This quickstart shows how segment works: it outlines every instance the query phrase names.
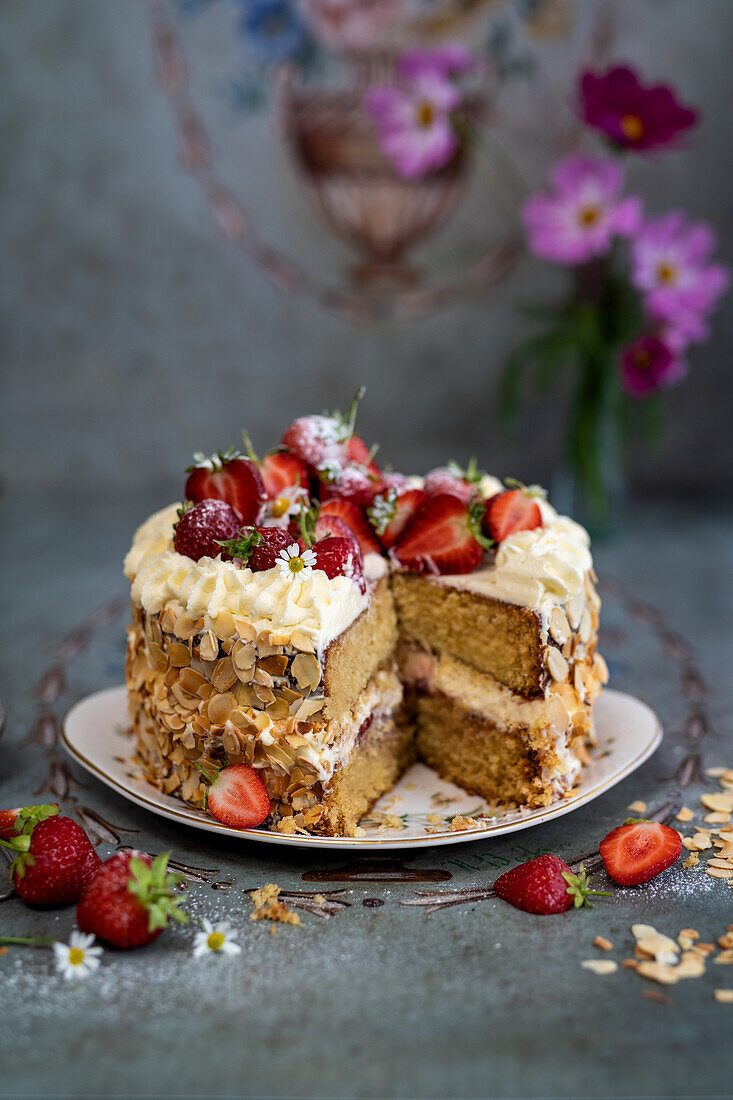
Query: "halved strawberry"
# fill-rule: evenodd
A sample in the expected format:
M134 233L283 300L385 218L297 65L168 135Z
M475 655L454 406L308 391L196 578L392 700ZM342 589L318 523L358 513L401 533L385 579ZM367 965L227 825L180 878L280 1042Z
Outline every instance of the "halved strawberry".
M439 494L428 497L418 508L393 547L392 552L398 561L407 568L417 572L466 573L472 571L481 561L484 553L477 519L469 505L453 494Z
M256 524L262 506L267 497L260 472L255 462L237 452L230 451L207 457L201 454L194 454L194 465L190 467L185 489L186 499L197 503L207 499L223 500L234 509L242 524Z
M305 463L295 455L285 450L276 450L265 456L260 465L260 470L266 494L269 500L276 501L285 489L298 485L307 492L309 484L309 474Z
M388 549L392 547L418 508L427 498L427 493L420 489L408 489L398 494L394 491L377 497L368 514L384 548Z
M604 892L592 891L588 888L587 877L582 865L576 875L571 867L556 855L545 854L509 870L500 876L493 885L496 896L526 912L547 915L564 912L573 907L592 906L586 899L590 896L609 896Z
M356 541L351 537L330 536L315 543L312 548L316 556L316 564L315 568L323 570L329 578L344 576L354 581L363 593L366 589L361 551Z
M482 527L485 533L489 535L495 542L500 543L509 536L520 531L535 529L542 526L542 514L537 500L520 489L513 489L495 495L486 501Z
M231 827L239 829L247 829L261 824L270 813L270 800L265 786L257 770L250 766L242 764L237 764L220 769L207 791L207 806L211 815L219 821Z
M315 524L315 537L317 541L324 539L330 536L336 536L349 539L360 549L358 540L354 532L345 521L340 516L328 513L324 513L319 516Z
M322 504L320 510L320 516L329 515L335 515L343 519L353 532L361 548L362 554L373 553L381 554L381 546L374 533L368 521L364 512L350 501L338 498L332 498Z
M625 824L611 831L600 843L599 850L607 872L612 879L623 886L637 885L649 881L676 862L682 852L682 841L678 831L655 821L628 819Z

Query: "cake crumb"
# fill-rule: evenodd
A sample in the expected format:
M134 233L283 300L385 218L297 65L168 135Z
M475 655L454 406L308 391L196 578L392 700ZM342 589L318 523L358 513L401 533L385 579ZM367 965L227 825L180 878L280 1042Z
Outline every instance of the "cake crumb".
M479 827L473 818L463 816L463 815L457 813L450 823L450 830L455 832L469 830Z
M366 831L360 826L356 826L354 830L353 836L359 838L366 836Z
M271 883L249 892L256 908L250 915L250 920L258 920L265 919L289 924L300 925L301 923L299 915L291 910L282 902L277 900L282 888Z
M315 894L313 899L316 905L320 907L326 904L326 899L323 894L317 893L319 894Z
M430 824L439 825L445 824L444 823L443 819L438 815L434 813L429 813L426 819Z
M627 806L627 810L634 812L642 813L646 812L647 808L647 802L640 800L636 800Z
M683 869L687 870L693 868L699 864L699 854L696 852L692 852L688 858L683 862Z
M612 950L613 946L612 942L602 936L598 935L594 938L593 945L600 949L604 951L608 951Z
M715 999L718 1003L727 1004L733 1004L733 989L716 989L714 992Z
M618 965L614 960L594 959L582 961L581 966L586 969L598 975L609 975L618 971Z
M415 783L411 781L407 781L404 785L405 790L412 791L413 791L417 788L416 787Z

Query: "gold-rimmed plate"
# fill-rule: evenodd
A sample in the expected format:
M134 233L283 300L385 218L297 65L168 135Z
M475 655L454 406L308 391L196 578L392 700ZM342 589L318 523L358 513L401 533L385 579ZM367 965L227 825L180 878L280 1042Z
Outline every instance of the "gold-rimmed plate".
M656 714L640 700L614 690L606 690L595 705L595 718L598 743L578 785L569 796L552 806L535 810L491 812L484 801L445 781L424 765L416 764L390 793L381 798L371 815L362 822L364 837L323 837L283 834L263 829L235 830L161 792L144 779L131 761L132 742L125 730L127 715L126 688L116 687L91 695L73 706L65 718L62 739L71 757L96 778L132 802L160 816L202 830L253 841L293 846L338 849L393 849L429 847L466 842L518 831L562 816L595 799L635 771L653 754L662 739L662 729ZM479 819L476 827L457 831L449 825L457 815Z

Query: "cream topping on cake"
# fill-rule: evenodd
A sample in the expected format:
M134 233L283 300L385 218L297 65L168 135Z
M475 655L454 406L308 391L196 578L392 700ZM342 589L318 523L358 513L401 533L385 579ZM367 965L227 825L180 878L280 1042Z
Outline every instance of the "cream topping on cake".
M286 633L295 628L311 637L318 652L322 652L330 642L341 634L368 606L368 598L350 578L343 576L329 578L323 570L313 569L288 579L278 567L257 572L224 561L205 557L197 562L173 550L173 531L178 505L174 504L154 514L137 531L125 561L125 574L132 582L132 600L150 614L169 608L182 611L195 620L200 618L221 637L236 633L231 616L244 617L258 629L276 629Z

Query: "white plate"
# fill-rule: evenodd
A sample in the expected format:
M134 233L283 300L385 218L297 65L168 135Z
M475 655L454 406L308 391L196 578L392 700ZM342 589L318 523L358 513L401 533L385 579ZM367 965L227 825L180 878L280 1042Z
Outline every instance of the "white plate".
M641 701L616 691L606 690L595 705L595 717L598 745L592 752L592 763L584 769L582 782L569 797L552 806L530 811L503 810L474 829L451 833L448 822L457 814L474 815L486 809L484 801L445 781L423 764L415 765L391 792L378 801L375 810L401 816L405 828L386 830L376 822L364 821L365 837L311 837L281 834L264 829L235 830L159 791L138 774L130 761L132 743L124 728L127 720L126 689L119 686L91 695L72 707L64 721L63 742L70 755L95 777L131 801L163 817L206 831L262 842L302 847L341 849L401 849L455 844L513 832L562 816L598 797L637 769L657 749L662 737L662 728L654 712ZM443 828L428 820L428 815L439 815Z

